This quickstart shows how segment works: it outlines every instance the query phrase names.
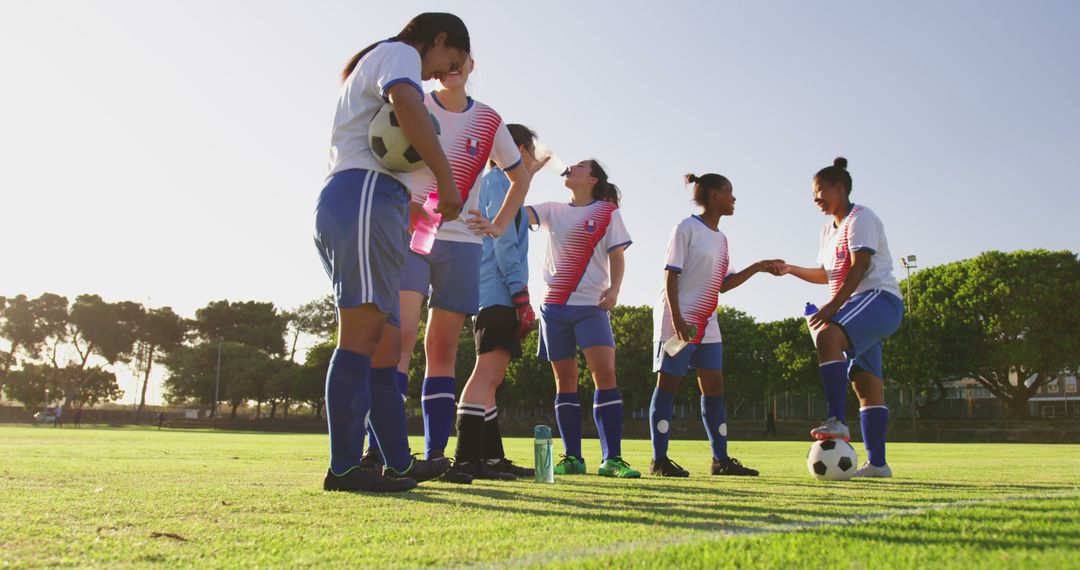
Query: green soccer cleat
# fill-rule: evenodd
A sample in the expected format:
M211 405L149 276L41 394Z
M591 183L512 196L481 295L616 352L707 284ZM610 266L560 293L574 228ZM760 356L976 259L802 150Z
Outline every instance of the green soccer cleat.
M554 468L554 474L559 475L571 475L586 474L586 466L584 460L576 457L563 455L561 460Z
M638 478L642 475L639 471L632 469L621 457L617 456L609 459L600 466L598 473L600 476L621 478Z

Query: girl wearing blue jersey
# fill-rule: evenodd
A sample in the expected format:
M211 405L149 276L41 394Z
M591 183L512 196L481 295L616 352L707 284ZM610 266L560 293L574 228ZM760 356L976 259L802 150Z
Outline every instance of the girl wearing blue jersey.
M413 18L397 36L375 43L356 54L345 67L332 134L329 174L316 206L315 243L333 285L338 311L338 339L326 379L326 403L330 445L330 466L324 480L325 490L389 492L412 489L417 482L442 475L450 466L447 460L421 461L412 459L406 436L404 406L396 383L396 366L400 356L398 284L405 253L409 174L387 170L377 161L368 143L368 129L372 118L387 101L392 104L403 132L439 181L440 213L449 220L459 215L460 199L447 157L443 153L422 99L421 80L443 77L462 68L471 49L468 29L454 14L425 13ZM385 472L360 468L365 434L365 420L369 415L375 437L380 441L386 460Z
M713 452L712 475L757 476L759 471L745 467L727 454L727 426L724 402L723 345L717 319L718 295L739 286L756 273L768 270L776 261L760 261L737 273L730 271L728 240L718 227L721 217L733 215L736 201L730 181L722 175L712 173L701 176L686 174L686 184L694 184L694 200L703 210L701 214L688 217L674 227L669 241L665 270L665 283L654 309L655 370L658 376L650 407L650 429L653 448L653 460L650 467L651 474L666 477L688 477L690 473L667 456L673 405L682 378L692 369L696 372L701 393L701 415ZM664 345L675 336L685 345L672 355Z
M426 362L421 401L425 430L425 457L430 460L442 458L454 424L456 384L455 372L458 343L465 319L479 311L479 278L482 243L481 235L470 230L463 221L443 217L426 252L418 243L418 236L414 236L401 273L399 293L402 321L397 380L400 389L406 386L410 359L417 339L421 308L426 297L429 309L424 347ZM475 62L469 57L464 66L440 77L441 88L425 95L425 104L441 126L440 144L448 157L456 189L466 211L476 213L481 174L488 161L494 161L506 174L511 184L504 202L516 202L513 207L495 216L493 224L502 227L487 232L498 234L511 223L528 189L530 179L517 146L498 113L489 106L468 96L466 86ZM422 169L413 175L410 185L414 206L441 202L445 189L433 170ZM449 482L471 483L470 469L452 468L442 479ZM364 464L378 465L382 461L377 446L372 446L364 457Z
M809 318L809 326L815 332L820 372L830 417L810 433L816 439L849 439L845 408L848 381L852 384L859 399L862 434L868 458L855 473L854 477L892 477L892 472L886 462L885 449L888 413L883 394L882 365L882 342L899 327L904 309L898 284L892 272L892 261L882 222L869 208L851 203L852 178L847 169L847 160L839 156L833 165L822 169L814 176L813 199L818 208L832 219L822 227L817 267L804 267L782 264L772 265L772 273L779 275L791 274L808 282L830 286L831 300Z
M476 359L473 371L462 392L457 415L457 446L455 452L454 469L463 471L477 478L532 477L534 470L515 465L505 457L495 400L496 390L503 380L510 361L521 356L521 340L531 329L535 319L528 292L528 254L529 224L527 211L522 207L508 231L496 238L484 237L480 273L480 309L474 323ZM482 178L479 205L481 215L494 219L512 183L506 173L494 163L489 163L490 169ZM538 160L535 155L535 133L523 125L509 124L508 129L521 155L526 173L531 177L545 165L549 157Z
M555 407L557 422L566 453L555 469L556 474L584 474L586 469L581 449L582 416L578 388L577 351L582 350L595 384L593 414L601 444L602 462L598 472L601 476L630 478L641 476L621 458L622 402L615 375L615 346L610 323L610 310L616 306L625 267L624 250L632 243L618 209L620 194L618 188L608 180L607 174L595 160L584 160L564 171L565 184L572 192L571 203L550 202L528 206L529 223L548 229L548 244L544 270L546 290L541 308L539 356L551 362L557 384Z

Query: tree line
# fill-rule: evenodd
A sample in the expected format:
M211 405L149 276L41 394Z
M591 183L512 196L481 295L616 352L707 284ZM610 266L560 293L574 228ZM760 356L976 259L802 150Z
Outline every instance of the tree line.
M48 292L38 297L0 297L0 337L9 345L0 351L0 387L6 397L34 410L50 403L79 408L122 398L113 369L128 365L140 374L139 414L145 406L146 389L155 365L166 369L165 393L168 403L214 410L223 402L232 418L243 404L254 404L256 417L288 416L291 411L320 416L324 406L324 379L335 342L335 308L329 295L285 311L268 302L219 300L197 310L193 318L182 317L168 307L150 308L130 301L108 302L97 295L80 295L73 301ZM1028 399L1062 372L1080 369L1080 261L1073 252L1031 251L991 252L969 259L923 269L900 283L908 307L901 327L887 342L884 350L886 383L918 395L922 413L928 416L950 380L972 378L1005 403L1014 416L1026 417ZM803 317L761 323L742 311L721 305L717 314L725 342L725 379L728 402L762 402L776 393L817 395L820 390L816 354ZM620 306L612 311L611 320L617 347L617 372L624 401L630 410L648 406L654 384L651 306ZM502 407L549 407L555 395L550 366L536 357L538 337L535 330L524 340L524 357L511 363L499 397ZM472 333L467 326L462 331L456 370L461 388L475 361ZM423 329L410 366L409 406L418 408L423 366ZM684 382L677 401L692 405L698 396L694 382ZM591 396L592 384L582 361L580 382L583 399ZM322 340L298 358L298 342L305 335Z

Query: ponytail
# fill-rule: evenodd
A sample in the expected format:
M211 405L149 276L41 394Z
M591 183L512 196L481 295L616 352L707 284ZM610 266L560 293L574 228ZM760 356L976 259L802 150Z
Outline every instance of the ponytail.
M822 169L814 176L815 180L822 181L831 184L841 184L846 190L848 195L851 193L853 184L852 178L847 169L848 162L845 157L840 156L835 159L833 165Z
M686 184L694 184L694 202L700 206L705 207L707 200L707 193L710 191L721 191L732 183L723 175L713 173L709 173L701 176L690 174L686 174L684 178Z
M592 197L595 200L605 201L610 202L618 206L621 198L621 193L617 186L608 180L608 175L595 159L590 159L590 175L598 180L593 188Z
M457 48L466 53L471 52L471 45L469 33L463 21L457 16L447 13L422 13L415 17L396 35L383 41L398 41L404 42L419 48L421 59L425 55L439 33L446 33L445 46L452 48ZM351 58L346 65L341 74L342 82L346 81L358 65L361 59L382 42L370 44Z

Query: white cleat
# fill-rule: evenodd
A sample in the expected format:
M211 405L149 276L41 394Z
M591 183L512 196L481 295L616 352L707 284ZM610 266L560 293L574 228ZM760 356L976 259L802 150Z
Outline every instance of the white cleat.
M860 467L852 476L854 478L858 477L881 478L892 478L892 473L891 469L887 464L882 466L874 466L868 461L864 461Z
M838 439L846 441L850 441L850 435L849 428L835 417L830 417L819 426L811 430L810 434L812 438L817 440L832 439Z

